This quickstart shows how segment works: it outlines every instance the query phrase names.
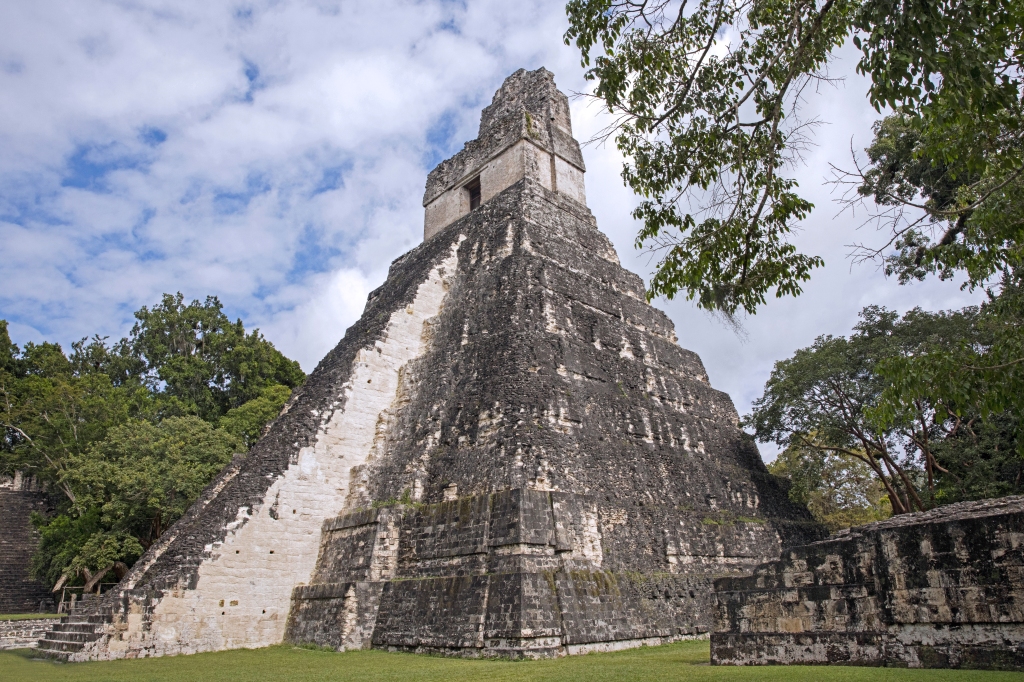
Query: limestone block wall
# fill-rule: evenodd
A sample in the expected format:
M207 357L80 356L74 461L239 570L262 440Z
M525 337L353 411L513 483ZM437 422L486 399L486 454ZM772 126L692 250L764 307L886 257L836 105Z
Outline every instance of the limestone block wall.
M904 665L913 667L1024 668L1024 496L992 500L954 504L923 513L904 515L840 533L824 541L785 550L780 560L760 565L751 576L722 578L715 581L716 620L712 643L713 664L817 664Z
M530 178L548 190L557 191L582 204L586 205L586 199L583 170L555 153L545 149L532 139L523 139L504 149L494 156L469 169L456 185L446 190L425 204L424 239L430 239L444 228L470 212L470 201L467 186L471 180L479 180L481 192L481 203L485 203L506 189L524 178Z
M559 156L552 155L552 160L555 172L555 189L581 204L586 204L586 200L583 171Z
M373 647L479 656L543 657L660 643L707 633L709 625L710 576L702 572L696 575L644 575L602 570L599 504L593 499L568 493L517 489L423 505L401 505L358 511L324 523L318 566L311 585L295 587L285 640L327 646L341 650Z
M371 500L441 501L450 489L461 497L526 486L596 496L601 509L602 567L615 571L684 573L747 570L777 555L783 546L820 538L807 512L793 505L765 469L753 443L736 427L737 413L728 396L712 387L698 356L678 345L670 319L645 302L642 280L619 265L614 250L585 206L526 178L447 228L434 239L448 239L449 229L467 235L460 248L460 285L457 297L439 316L435 330L437 342L422 361L433 375L398 417L393 439L367 467L367 487Z
M486 202L522 179L528 178L549 190L559 192L585 206L584 174L585 168L578 143L572 136L567 97L555 87L552 75L543 68L533 72L518 71L507 79L489 107L482 112L478 138L467 143L462 151L442 163L429 174L424 200L424 239L430 239L444 228L469 213L470 208L467 184L479 178L482 202Z
M59 618L47 619L7 620L0 620L0 650L35 648L40 638L51 628L60 622Z
M550 154L529 140L521 140L498 155L479 169L479 175L481 187L481 202L487 202L504 190L525 177L530 177L548 189L552 189Z
M471 169L458 185L445 191L425 206L425 224L424 239L429 239L450 224L469 213L470 209L469 193L466 187L469 180L479 179L481 194L481 203L487 202L506 189L524 178L529 177L548 189L552 189L552 173L556 163L560 163L561 177L565 175L566 193L578 200L585 197L582 189L583 173L528 140L522 140L500 152L494 157Z
M38 546L38 535L30 520L32 512L46 513L48 506L46 494L37 488L32 480L22 477L20 473L13 478L0 480L0 560L0 613L33 613L54 610L53 597L43 583L33 578L30 571L32 557Z

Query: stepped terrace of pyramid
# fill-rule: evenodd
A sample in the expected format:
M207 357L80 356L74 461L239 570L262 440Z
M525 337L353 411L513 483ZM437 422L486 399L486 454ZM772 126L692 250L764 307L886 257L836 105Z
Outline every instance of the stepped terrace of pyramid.
M424 242L393 262L386 282L369 296L364 313L297 391L261 441L222 472L185 516L146 553L115 590L79 611L41 643L51 655L77 660L176 654L293 642L347 649L368 647L472 656L543 657L614 649L706 635L713 623L712 582L778 557L782 547L821 539L822 532L770 477L727 395L711 387L699 357L679 346L669 318L646 303L642 280L621 267L613 247L586 206L583 157L572 133L568 102L549 71L511 74L482 114L479 136L427 176Z

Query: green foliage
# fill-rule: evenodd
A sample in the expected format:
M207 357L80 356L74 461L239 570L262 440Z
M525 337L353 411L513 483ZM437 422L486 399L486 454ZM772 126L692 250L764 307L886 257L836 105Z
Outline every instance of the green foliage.
M109 429L104 439L94 443L82 453L70 457L60 483L69 491L74 502L52 518L35 517L34 522L40 531L41 543L33 563L33 573L53 585L64 575L75 577L81 582L118 562L128 567L175 521L182 515L214 476L231 460L232 454L240 449L241 443L236 437L194 416L168 418L158 422L132 420Z
M746 424L753 427L758 440L776 442L799 450L807 449L846 457L867 466L884 487L894 513L925 509L935 503L937 468L933 444L956 434L962 422L950 418L924 395L915 401L898 404L885 421L877 418L877 408L889 383L878 371L882 363L955 348L975 333L978 312L971 308L956 313L927 313L915 308L901 318L895 313L872 305L861 312L862 320L849 338L819 337L811 347L798 350L792 358L777 362L766 385L764 395L756 401Z
M1016 436L1020 429L1017 420L1005 414L999 414L965 423L963 427L952 437L935 445L934 450L937 463L947 470L948 474L940 476L936 498L941 503L1016 495L1024 492L1024 460L1015 446Z
M32 571L35 576L51 585L56 584L79 556L87 542L95 535L103 534L103 530L100 520L101 513L99 509L93 508L80 515L59 514L51 519L38 515L33 515L33 522L39 530L41 539L39 548L33 557Z
M651 285L650 296L684 293L706 309L754 312L773 288L776 296L797 294L821 259L798 254L788 240L791 230L812 208L783 172L808 142L806 123L799 118L800 104L837 49L851 38L863 54L857 70L872 78L867 97L877 107L889 107L897 114L877 129L868 170L840 175L841 181L855 180L861 197L873 197L892 224L892 240L871 255L886 257L888 269L904 279L936 272L945 277L964 270L975 285L1019 265L1024 201L1021 196L1024 149L1021 96L1024 92L1024 11L1018 0L699 0L696 4L658 0L640 3L629 0L569 0L567 42L578 46L599 100L618 118L608 131L626 157L623 179L643 200L634 215L644 221L636 245L660 250L663 256ZM936 222L947 225L936 240L928 234Z
M941 159L934 160L920 156L922 137L919 127L920 121L907 115L896 114L873 123L874 137L872 144L866 151L871 166L864 175L862 184L858 189L859 194L870 197L880 206L899 206L915 200L920 195L930 209L936 212L946 211L955 205L958 185L964 179L962 174ZM969 180L977 180L976 176L971 176Z
M873 195L878 204L920 210L909 219L899 210L892 225L897 252L886 257L887 269L905 281L935 273L947 278L964 271L971 287L1020 267L1024 217L1024 177L1024 119L1022 113L1024 50L1024 9L1018 0L946 0L936 3L917 0L874 0L865 3L855 22L861 36L853 38L864 54L858 70L873 77L868 99L878 108L887 106L896 112L897 129L878 128L873 149L892 140L907 139L884 160L891 171L907 180L896 193L867 180L860 192ZM935 239L931 227L942 226ZM874 169L883 167L872 157Z
M1024 432L1021 428L1024 415L1024 285L1016 273L1004 279L999 293L990 293L990 298L981 308L971 334L963 337L959 343L944 347L933 347L912 356L890 358L881 363L879 371L886 381L887 386L872 416L879 423L886 424L898 419L906 404L924 400L932 402L941 415L957 422L966 422L977 416L985 419L1005 413L1018 430L1017 451L1024 456Z
M8 324L6 320L0 320L0 372L4 372L18 374L18 368L17 370L19 350L17 346L11 341L8 330Z
M152 406L150 393L139 383L115 385L107 374L99 373L78 373L59 345L47 343L37 345L29 343L22 354L14 346L7 364L13 371L0 371L0 421L4 428L4 438L0 452L0 473L8 475L20 470L60 489L73 502L73 494L63 481L70 459L83 452L89 444L103 438L109 427L150 413Z
M255 399L256 404L228 419L238 439L250 446L264 425L280 408L285 392L305 380L298 364L284 357L257 330L247 334L241 321L229 322L216 298L185 304L181 294L164 296L161 304L138 311L130 336L110 346L99 336L73 343L70 357L56 343L26 344L23 353L8 337L6 321L0 327L0 423L4 428L0 451L0 474L10 475L18 469L62 490L71 503L75 495L64 482L69 459L81 455L89 445L104 439L108 429L134 419L154 421L171 416L195 415L214 423L231 410L238 409Z
M923 399L960 420L1009 413L1019 429L1024 423L1024 303L1021 278L1022 236L1024 232L1024 187L1020 175L1022 165L1020 115L1002 118L1012 105L1002 87L979 78L979 90L969 96L997 101L974 122L956 118L956 126L939 128L922 106L907 108L877 124L875 141L867 151L873 166L859 177L857 191L889 211L882 216L892 224L894 252L885 255L886 270L905 282L935 274L944 280L965 273L965 288L985 285L992 277L1000 276L999 284L988 289L989 299L981 308L973 333L957 345L884 361L878 369L889 384L873 415L880 423L889 423L907 405ZM1024 429L1017 436L1019 452L1024 456Z
M258 397L266 387L277 384L293 388L306 378L297 363L286 358L256 330L247 335L241 320L231 323L222 311L222 305L216 297L208 297L204 303L193 301L187 306L179 292L176 296L165 294L161 303L151 309L144 307L135 314L138 321L133 328L128 343L134 355L144 361L148 379L165 383L164 394L181 402L189 412L213 421L228 411Z
M633 215L644 222L637 239L637 248L652 247L663 254L647 295L672 297L682 290L701 307L731 314L741 308L753 313L773 288L776 296L799 294L812 269L823 264L820 258L797 253L788 240L792 227L814 207L796 193L797 183L782 172L804 142L801 123L787 118L808 74L817 73L849 31L856 4L850 0L828 0L819 6L815 2L703 0L692 7L669 2L634 3L627 0L571 0L567 6L570 26L564 38L580 47L585 65L593 64L586 77L597 82L595 94L618 118L615 141L628 160L623 172L625 183L644 199Z
M248 449L258 440L267 424L277 417L291 395L291 389L286 386L275 384L264 387L258 397L252 399L238 407L230 409L218 422L219 427L239 440Z
M981 129L970 125L967 130L929 131L927 119L903 110L875 124L875 140L866 151L871 165L866 171L848 174L847 180L856 186L856 195L871 198L878 209L873 218L891 231L892 237L881 249L862 249L861 256L884 259L886 273L896 275L902 284L934 274L945 280L965 274L965 287L982 286L994 278L1008 276L1022 264L1022 237L1024 233L1024 179L1019 175L1024 156L1018 149L1012 162L999 158L1020 145L1020 131L1005 130L986 140ZM948 137L967 137L959 149L947 150ZM939 140L931 140L928 135L939 135Z
M137 539L143 547L148 547L181 515L209 482L231 459L233 453L241 449L241 441L195 416L167 418L155 424L147 421L133 421L112 428L104 439L94 444L84 453L74 459L64 480L76 495L75 509L83 510L100 509L102 525L115 533L124 532Z
M160 304L139 310L131 334L112 345L99 336L73 343L70 356L56 343L26 344L23 351L10 341L6 322L0 320L0 475L12 475L16 470L33 476L63 497L52 519L36 518L42 540L33 567L35 574L53 584L65 575L81 582L104 570L125 571L186 509L235 452L247 450L258 439L266 424L278 415L294 388L305 379L298 364L286 358L257 331L247 333L241 321L229 322L216 298L185 304L180 294L164 296Z
M815 519L827 527L830 532L889 518L892 511L885 489L869 466L859 459L845 456L832 451L794 444L779 454L776 460L768 465L769 471L789 483L789 498L808 507Z

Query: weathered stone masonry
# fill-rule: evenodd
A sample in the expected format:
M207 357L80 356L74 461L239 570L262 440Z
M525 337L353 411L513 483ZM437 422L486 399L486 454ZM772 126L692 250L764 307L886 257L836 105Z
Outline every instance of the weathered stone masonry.
M54 610L54 600L44 584L31 576L31 560L39 541L39 535L30 521L32 512L46 514L49 506L46 494L35 485L34 479L21 476L20 472L13 477L0 479L0 613L28 613Z
M51 632L40 648L71 660L159 655L267 645L281 642L293 587L309 581L317 556L322 521L341 512L349 495L352 470L367 460L382 434L377 428L389 411L403 400L407 387L403 371L430 339L430 321L443 303L454 260L452 245L434 242L405 257L401 271L392 272L387 289L374 292L364 314L296 392L270 430L244 458L239 457L220 474L188 512L138 562L98 610L109 621L100 640L86 643Z
M786 550L781 559L759 566L751 577L724 577L715 582L717 610L715 632L712 636L712 662L718 664L837 664L1024 669L1024 496L949 505L924 513L903 515L841 533L824 541Z
M384 451L361 472L362 508L325 523L320 556L312 584L296 588L287 639L343 648L368 646L477 655L548 656L666 641L709 632L711 578L751 567L794 539L819 536L805 511L791 505L765 470L755 449L736 427L737 416L728 397L710 388L698 357L678 347L670 321L645 303L642 282L620 267L612 247L574 193L550 187L527 165L522 178L448 226L427 223L428 241L460 239L459 273L436 325L433 345L417 366L429 374L396 419ZM513 151L528 121L561 121L557 130L568 130L567 104L545 71L510 76L482 117L480 138L431 174L424 202L429 208L437 186L457 189L480 170L473 158L501 158L506 152L478 153L482 141L496 139Z
M822 537L806 510L792 504L764 467L754 445L737 427L737 414L728 396L711 388L698 356L678 346L670 320L646 303L641 279L624 269L584 203L582 158L571 134L567 100L544 69L512 74L483 113L479 138L430 174L425 197L425 242L393 263L386 283L370 295L364 315L316 369L253 451L229 467L159 545L147 553L105 605L103 635L87 645L52 643L75 659L179 653L291 641L352 648L369 646L473 655L546 656L636 645L705 634L711 629L711 583L715 576L751 569L789 545ZM470 211L466 186L479 180L482 204Z

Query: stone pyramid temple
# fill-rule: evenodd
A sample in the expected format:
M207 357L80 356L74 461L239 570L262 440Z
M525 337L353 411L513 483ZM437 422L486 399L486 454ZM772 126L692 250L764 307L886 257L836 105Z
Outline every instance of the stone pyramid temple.
M224 470L183 518L137 562L118 588L47 635L41 648L71 660L175 654L292 642L346 649L367 647L476 656L540 657L608 650L707 634L712 622L712 581L778 557L781 547L822 537L807 511L793 504L766 470L729 397L711 387L698 355L680 347L668 317L646 303L642 279L620 266L616 253L585 204L583 157L571 129L568 101L546 69L511 74L482 113L478 137L428 174L423 243L393 262L386 282L369 296L364 313L314 371L255 447Z

